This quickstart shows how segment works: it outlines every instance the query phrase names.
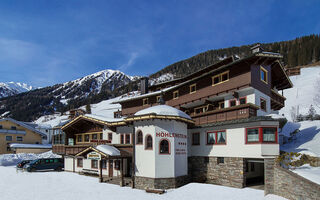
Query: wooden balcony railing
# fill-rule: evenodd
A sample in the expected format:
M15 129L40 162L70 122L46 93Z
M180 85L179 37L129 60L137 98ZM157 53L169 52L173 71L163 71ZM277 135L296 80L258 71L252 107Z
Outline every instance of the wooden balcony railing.
M192 114L190 115L195 122L195 125L200 125L204 124L220 122L225 121L240 119L249 118L257 115L258 106L254 105L255 104L247 103L249 104L245 104L227 108L217 110L209 111L204 113L196 114Z
M273 90L271 90L271 109L275 110L279 110L284 107L286 98L285 97L281 95L277 92Z

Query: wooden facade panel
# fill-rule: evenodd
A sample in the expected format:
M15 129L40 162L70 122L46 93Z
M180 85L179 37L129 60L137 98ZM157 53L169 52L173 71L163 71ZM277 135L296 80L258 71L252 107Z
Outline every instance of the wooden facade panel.
M261 66L266 70L267 70L267 81L268 79L267 83L263 82L260 77L260 65L252 65L251 68L251 78L252 78L251 82L252 86L260 91L265 94L271 97L271 79L272 81L271 72L271 66L269 65L265 65Z

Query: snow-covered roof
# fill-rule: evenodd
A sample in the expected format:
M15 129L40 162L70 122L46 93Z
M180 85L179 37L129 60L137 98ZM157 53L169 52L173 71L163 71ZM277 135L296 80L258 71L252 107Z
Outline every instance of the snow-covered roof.
M92 118L106 122L114 122L123 121L123 118L112 118L99 115L90 114L86 114L83 116L87 117Z
M31 126L28 125L22 122L15 120L11 118L2 118L4 119L0 119L0 121L10 121L21 126L30 130L40 135L44 138L47 138L47 135L37 130Z
M185 113L180 110L177 109L173 107L166 105L157 105L159 106L155 106L144 109L139 111L135 113L135 116L151 114L162 115L171 116L175 116L185 118L191 120L191 117Z
M108 145L97 145L99 146L94 147L98 150L108 155L113 156L120 156L120 152L116 147Z
M50 144L25 144L17 143L14 143L10 144L10 147L13 148L29 148L44 149L51 149L52 147L52 145Z

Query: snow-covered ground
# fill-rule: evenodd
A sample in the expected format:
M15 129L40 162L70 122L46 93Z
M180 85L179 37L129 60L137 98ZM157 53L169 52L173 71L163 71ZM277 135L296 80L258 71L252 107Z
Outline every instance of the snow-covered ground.
M291 169L291 171L307 179L320 185L320 167L312 167L308 164L306 164L302 166L295 169Z
M0 167L0 176L3 181L0 181L0 185L1 199L10 200L14 200L18 199L23 200L38 200L42 199L49 200L63 199L74 200L102 199L133 200L137 199L144 200L165 200L167 199L174 200L217 199L221 199L225 200L232 199L242 200L255 199L255 200L264 199L283 200L284 198L274 195L270 195L264 196L264 191L248 188L240 189L215 185L192 183L174 190L169 190L166 194L160 195L147 193L142 190L133 189L129 187L122 187L115 185L104 183L99 183L98 178L85 176L69 172L37 172L31 173L18 171L13 167Z
M318 83L320 80L320 66L315 66L317 67L303 68L301 70L301 74L297 76L291 76L290 79L293 84L293 88L288 89L284 90L283 94L286 98L285 107L280 110L280 114L284 114L288 120L291 120L291 115L290 115L292 107L294 107L298 113L303 115L307 114L311 104L316 110L319 115L320 113L320 108L315 105L317 105L314 99L316 94L320 94L320 89Z
M58 158L62 157L58 155L52 153L52 151L50 151L43 153L39 154L29 153L11 154L4 154L0 155L0 166L11 166L15 165L21 161L24 160L33 160L41 158ZM1 168L0 170L1 171ZM1 172L0 173L1 175Z
M298 128L300 131L296 136L297 139L291 142L280 146L281 150L288 152L297 152L305 154L312 156L320 157L320 123L319 119L314 121L304 121L295 123L291 122L287 123L283 128L282 132L286 135Z

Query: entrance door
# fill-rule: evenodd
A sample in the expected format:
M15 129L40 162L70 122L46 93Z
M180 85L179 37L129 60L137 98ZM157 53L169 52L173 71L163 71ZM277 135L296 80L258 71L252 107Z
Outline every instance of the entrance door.
M109 177L113 177L113 160L109 160L109 166L108 164L109 171L108 174L109 172Z

